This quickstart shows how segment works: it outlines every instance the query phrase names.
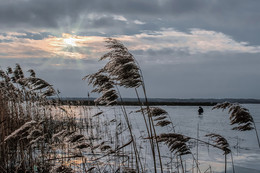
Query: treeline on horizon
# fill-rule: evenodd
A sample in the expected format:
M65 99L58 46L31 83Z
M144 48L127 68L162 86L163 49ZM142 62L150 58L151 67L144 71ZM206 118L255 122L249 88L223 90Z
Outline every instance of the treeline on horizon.
M177 106L213 106L219 103L226 102L234 103L247 104L260 104L260 100L258 99L175 99L155 98L151 98L147 100L149 100L149 104L152 105L156 105ZM95 98L78 98L74 97L76 98L49 98L54 102L59 101L61 104L66 105L73 105L77 106L84 105L103 105L95 103ZM124 98L123 101L118 100L118 105L124 105L135 106L140 104L137 99L133 98ZM141 102L145 103L145 100L141 98Z
M216 133L207 133L205 141L195 137L184 135L175 131L175 125L167 111L162 108L150 105L213 105L218 102L191 99L187 100L148 99L141 70L133 56L123 44L114 39L109 38L106 42L108 47L111 51L105 54L101 59L109 59L108 63L96 73L85 76L83 80L88 80L88 85L94 86L92 91L101 95L98 99L90 98L86 99L80 98L60 98L57 91L46 81L37 77L33 69L29 70L26 76L18 63L15 68L8 67L6 71L0 70L0 172L62 172L71 173L76 171L85 172L116 172L135 173L151 171L156 172L166 170L171 173L175 170L185 172L189 170L200 170L198 149L201 144L213 147L224 155L225 173L227 172L227 154L232 160L232 165L234 170L233 158L231 150L233 148L224 137ZM260 142L256 126L252 116L247 109L236 103L224 102L213 107L213 109L227 109L229 113L229 119L232 130L243 131L255 130L256 138L260 149ZM139 106L138 111L143 119L144 131L138 128L134 129L132 125L137 122L131 119L125 105L136 105L138 100ZM83 105L93 105L116 106L120 105L120 112L114 111L109 114L98 108L94 109L89 106L79 106ZM117 87L123 87L135 90L137 99L123 98ZM145 97L140 99L139 93ZM138 92L138 87L143 88ZM193 156L196 152L197 159ZM190 160L190 165L185 165ZM74 105L79 107L69 107Z

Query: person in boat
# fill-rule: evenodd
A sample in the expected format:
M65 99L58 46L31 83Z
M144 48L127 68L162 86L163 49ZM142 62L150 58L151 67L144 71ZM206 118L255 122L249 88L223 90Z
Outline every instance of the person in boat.
M199 106L198 113L200 115L202 115L204 111L202 107Z

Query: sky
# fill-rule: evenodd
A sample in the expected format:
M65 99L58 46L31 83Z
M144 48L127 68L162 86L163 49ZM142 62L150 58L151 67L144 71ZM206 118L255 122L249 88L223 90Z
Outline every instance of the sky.
M260 0L129 0L8 0L0 0L0 69L5 70L8 66L13 67L18 62L24 70L34 69L37 75L50 83L61 92L61 97L86 97L91 88L82 78L86 75L93 73L103 66L105 62L100 62L99 58L108 51L104 45L105 38L110 37L118 39L125 45L138 61L142 69L147 90L148 97L157 98L253 98L260 99L260 19ZM132 90L121 89L122 97L134 97ZM91 92L90 96L97 97Z

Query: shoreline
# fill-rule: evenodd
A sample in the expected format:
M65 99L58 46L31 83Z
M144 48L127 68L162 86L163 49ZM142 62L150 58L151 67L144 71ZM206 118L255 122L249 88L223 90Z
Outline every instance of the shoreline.
M213 106L219 103L227 102L245 104L260 104L260 100L254 99L148 99L148 101L149 105L154 106L156 105L161 106ZM97 105L102 106L102 104L97 104L94 102L95 98L58 98L49 98L50 101L51 99L54 103L57 102L61 103L63 105L88 106L92 106ZM135 106L139 106L140 104L137 99L131 98L124 98L125 101L122 102L120 101L117 102L117 105ZM146 105L145 99L141 99L141 101L142 105Z

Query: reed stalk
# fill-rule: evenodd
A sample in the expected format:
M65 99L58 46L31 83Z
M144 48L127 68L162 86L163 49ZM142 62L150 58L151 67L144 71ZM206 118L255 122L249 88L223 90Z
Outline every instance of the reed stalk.
M156 163L156 157L154 149L154 145L153 138L152 139L153 134L152 131L151 126L148 127L148 125L145 115L142 105L137 89L135 87L135 90L138 100L141 112L144 119L145 124L147 132L149 139L149 140L151 147L153 158L153 162L155 170L155 172L157 172ZM148 121L150 122L150 120L148 116ZM149 123L149 125L152 124L150 123ZM150 127L150 130L149 128Z

